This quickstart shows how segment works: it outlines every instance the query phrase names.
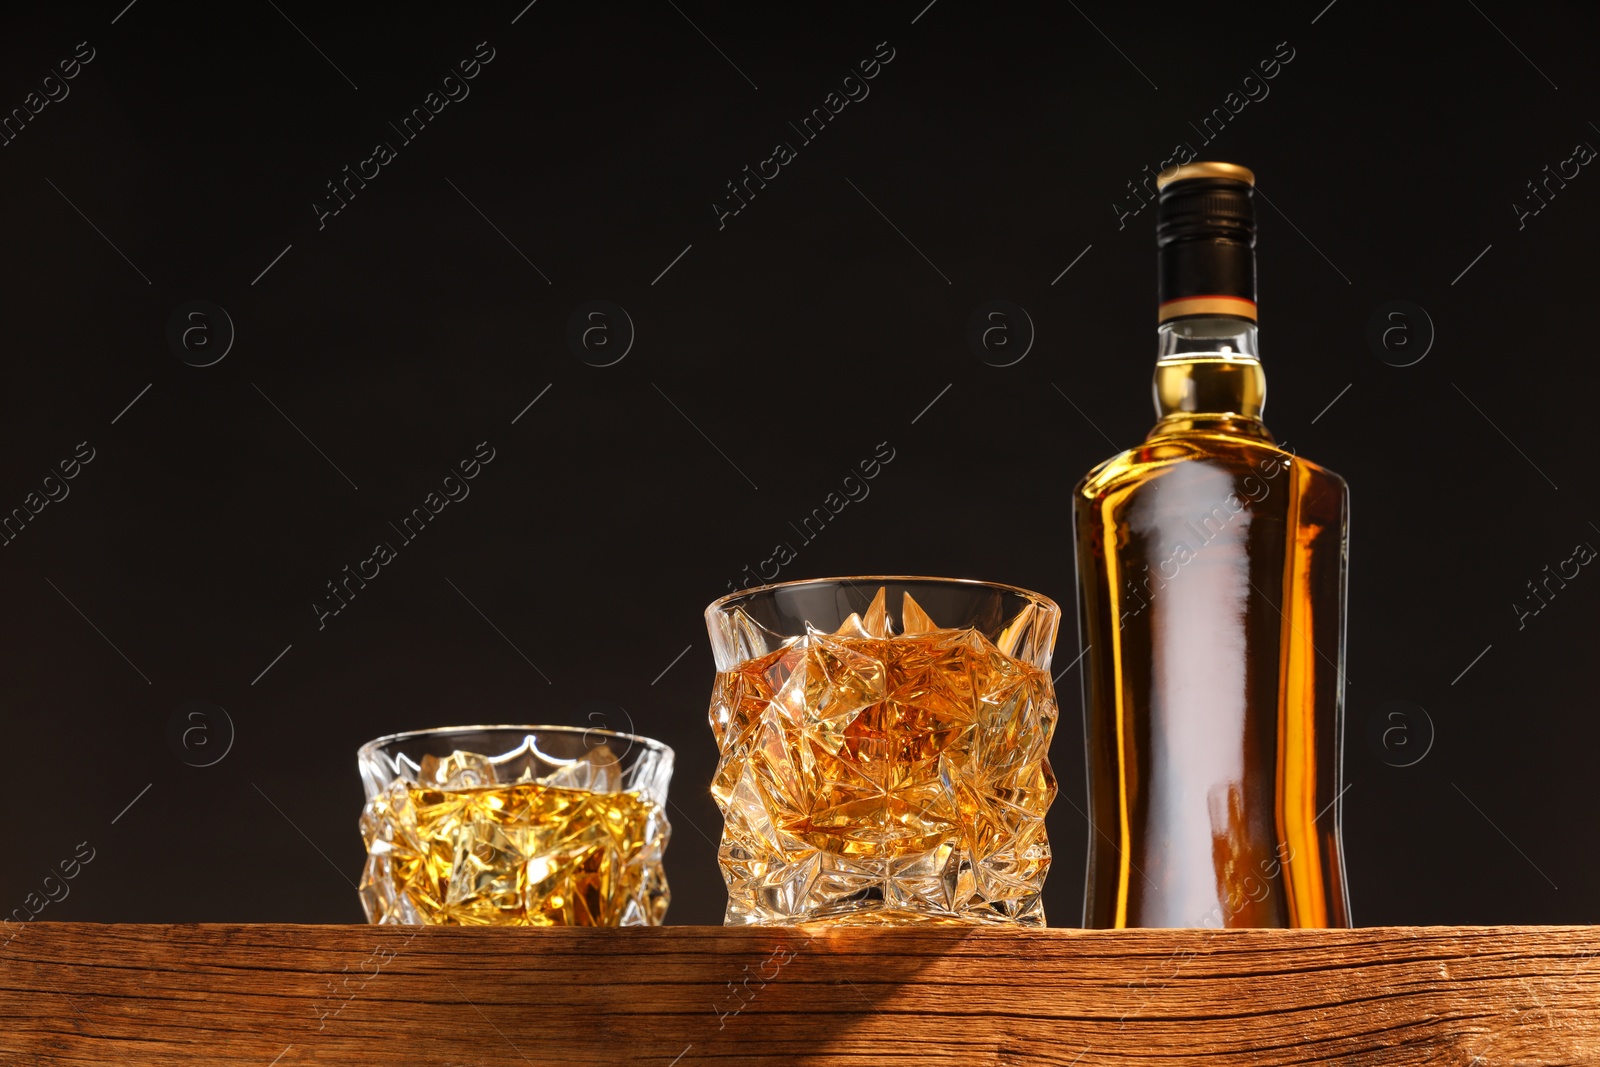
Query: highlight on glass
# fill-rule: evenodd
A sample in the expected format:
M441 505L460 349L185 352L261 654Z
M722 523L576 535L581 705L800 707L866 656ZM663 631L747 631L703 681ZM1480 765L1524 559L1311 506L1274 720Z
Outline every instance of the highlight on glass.
M675 755L669 747L645 737L603 730L556 726L473 726L400 733L368 742L357 753L367 800L359 824L369 852L359 890L369 922L387 924L550 926L650 926L662 924L671 897L661 863L671 829L664 808Z
M1049 670L1060 614L1053 601L1024 589L982 582L916 577L860 577L794 582L754 589L717 600L705 612L718 672L709 715L721 754L712 790L725 819L719 857L729 896L725 920L728 925L958 923L1045 924L1040 892L1052 858L1043 820L1057 790L1047 754L1058 713Z

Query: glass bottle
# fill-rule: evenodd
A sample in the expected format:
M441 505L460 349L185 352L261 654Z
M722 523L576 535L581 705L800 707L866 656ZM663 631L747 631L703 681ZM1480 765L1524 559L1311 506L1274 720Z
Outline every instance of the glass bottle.
M1158 183L1159 323L1154 395L1158 421L1142 444L1097 466L1076 486L1074 503L1088 764L1090 836L1085 915L1087 927L1339 927L1351 925L1339 831L1348 491L1343 479L1276 441L1262 420L1266 381L1257 350L1254 256L1253 174L1242 166L1194 162L1163 173Z

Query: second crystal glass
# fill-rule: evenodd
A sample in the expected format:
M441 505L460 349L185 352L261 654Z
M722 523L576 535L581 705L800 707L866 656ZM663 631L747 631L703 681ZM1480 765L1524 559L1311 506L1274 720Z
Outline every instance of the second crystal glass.
M1051 857L1043 820L1057 787L1046 756L1058 713L1048 670L1060 615L1054 602L1026 590L988 583L933 578L863 577L795 582L759 588L721 599L705 611L718 673L709 715L721 752L712 792L726 819L719 856L729 892L728 925L809 923L880 924L923 922L1045 924L1040 895Z
M477 925L660 925L670 899L661 861L670 830L663 808L673 764L673 750L647 738L604 730L551 726L480 726L419 731L380 738L360 748L359 762L368 801L360 822L369 853L359 893L371 923Z

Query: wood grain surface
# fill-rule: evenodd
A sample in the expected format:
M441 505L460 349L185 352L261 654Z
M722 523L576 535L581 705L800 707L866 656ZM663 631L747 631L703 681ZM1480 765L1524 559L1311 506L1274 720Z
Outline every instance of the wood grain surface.
M1518 1065L1600 1064L1600 927L1380 928L1340 931L1004 931L964 929L832 930L706 928L513 930L291 925L108 925L35 923L18 929L0 951L0 1064L255 1067L336 1064L432 1067L791 1065L953 1064L976 1067L1164 1064Z

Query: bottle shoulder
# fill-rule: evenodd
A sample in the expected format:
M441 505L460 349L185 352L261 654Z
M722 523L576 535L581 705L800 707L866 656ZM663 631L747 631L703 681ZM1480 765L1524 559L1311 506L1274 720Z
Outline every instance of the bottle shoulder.
M1292 443L1279 444L1270 437L1211 431L1188 430L1170 433L1154 433L1140 444L1098 464L1081 479L1075 489L1075 497L1090 502L1169 474L1177 465L1198 464L1217 472L1239 477L1274 478L1290 469L1299 469L1301 479L1319 483L1345 496L1348 488L1342 476L1298 454Z

